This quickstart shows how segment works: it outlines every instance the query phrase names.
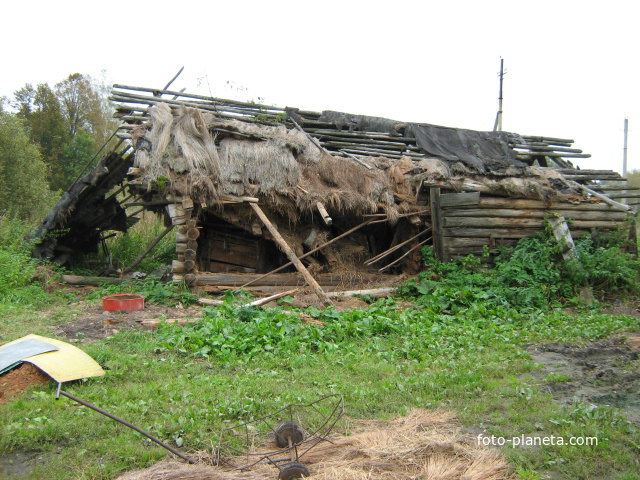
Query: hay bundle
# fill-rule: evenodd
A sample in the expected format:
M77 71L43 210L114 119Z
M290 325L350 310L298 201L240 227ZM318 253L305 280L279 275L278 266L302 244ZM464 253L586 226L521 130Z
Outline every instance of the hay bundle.
M258 141L238 140L228 138L221 141L220 146L220 182L226 193L242 195L248 192L251 185L258 185L260 193L282 192L293 189L299 181L300 173L297 162L291 151L282 143L271 140Z
M298 195L298 205L301 210L314 210L317 202L322 202L328 209L344 213L348 212L358 214L373 212L377 211L379 202L386 203L388 198L382 199L380 198L388 188L388 182L382 172L371 172L361 165L347 159L324 155L322 162L310 165L302 169L303 180L302 187L305 195Z
M136 134L136 146L135 165L143 171L147 177L153 178L157 178L160 172L164 171L160 166L162 158L171 140L171 133L173 122L173 116L170 107L166 104L160 103L150 109L149 113L150 117L150 121L147 127L147 132L141 136L142 131Z
M359 480L368 479L411 480L421 479L446 480L495 480L512 478L508 465L494 451L478 447L474 438L463 436L452 415L444 412L431 412L424 410L416 410L407 416L390 423L363 422L363 431L350 436L331 439L334 443L321 443L311 450L300 459L311 471L311 478L321 480ZM145 470L122 475L118 480L252 480L273 479L277 474L276 468L265 464L257 465L249 471L225 471L219 468L202 464L188 465L174 461L167 461Z
M220 171L218 153L212 136L199 110L198 109L182 107L175 121L173 132L174 144L179 148L186 163L189 171L192 175L208 175L212 177L214 181L219 177Z

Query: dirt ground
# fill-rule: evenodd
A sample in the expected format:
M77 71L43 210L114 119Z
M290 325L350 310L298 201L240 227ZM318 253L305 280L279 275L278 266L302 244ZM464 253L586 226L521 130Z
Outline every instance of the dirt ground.
M67 339L73 343L83 343L104 338L117 333L123 329L132 328L143 328L152 320L190 320L201 318L201 307L197 306L186 308L180 306L176 307L169 307L150 304L146 304L143 310L130 312L103 312L100 304L79 302L82 313L72 321L60 325L54 333Z
M46 384L52 381L50 377L33 365L29 363L24 363L19 366L0 376L0 405L5 403L14 396L24 391L30 386L35 385Z
M631 422L640 426L640 332L623 336L618 336L585 345L572 345L553 343L530 347L529 352L535 361L544 366L533 373L542 388L548 389L556 401L565 405L571 405L575 399L582 402L619 408Z

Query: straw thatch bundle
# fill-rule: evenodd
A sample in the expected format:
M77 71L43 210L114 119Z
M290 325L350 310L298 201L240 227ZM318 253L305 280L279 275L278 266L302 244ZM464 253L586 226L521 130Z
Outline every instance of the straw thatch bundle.
M262 141L242 140L228 138L220 141L220 165L221 171L220 182L225 193L240 195L248 194L251 185L258 185L262 192L279 192L290 191L297 185L300 175L300 171L292 152L281 142L277 142L271 139Z
M384 157L369 157L366 161L332 155L302 132L282 125L269 125L219 117L214 114L202 114L198 109L182 107L173 109L162 102L150 109L150 122L144 127L135 129L132 134L136 148L136 164L150 188L166 188L165 193L189 196L207 206L219 205L220 194L264 197L274 210L286 214L289 221L295 223L315 212L320 202L331 214L357 216L384 211L391 226L397 222L401 214L417 208L417 194L422 184L435 185L460 191L476 190L494 195L541 199L548 199L558 196L563 178L537 168L509 167L496 174L478 174L460 162L447 162L433 158L416 159L405 157L395 160Z
M432 412L424 410L417 410L390 423L364 422L362 431L350 436L334 438L331 443L320 443L300 459L311 471L311 478L321 480L362 480L366 479L413 480L496 480L514 478L504 460L495 451L478 447L475 439L462 435L452 415L445 412ZM276 478L277 472L272 465L261 464L255 466L249 471L226 471L220 468L203 464L189 465L175 461L165 461L151 468L123 475L117 480L259 480Z

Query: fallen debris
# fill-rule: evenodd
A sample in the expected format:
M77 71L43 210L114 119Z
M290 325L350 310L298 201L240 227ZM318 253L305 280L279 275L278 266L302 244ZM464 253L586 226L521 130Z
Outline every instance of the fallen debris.
M293 289L284 292L280 292L270 296L263 298L258 299L243 305L240 307L259 306L264 305L278 299L294 293L299 289ZM209 306L218 306L222 305L225 301L215 299L199 298L198 301L199 304Z

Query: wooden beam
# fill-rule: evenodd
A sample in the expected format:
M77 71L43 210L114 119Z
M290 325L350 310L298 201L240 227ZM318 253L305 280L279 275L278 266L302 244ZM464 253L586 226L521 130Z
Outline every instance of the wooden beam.
M433 237L433 243L435 256L437 260L444 261L443 236L443 221L441 204L440 199L440 187L430 187L430 197L431 213Z
M472 206L478 205L480 198L480 192L470 192L466 193L460 193L440 194L440 205L442 208L451 207L468 206Z
M366 221L337 236L321 245L311 250L303 255L299 257L300 260L308 256L313 254L343 238L348 235L373 222L373 220L366 220ZM250 281L240 286L239 290L255 283L288 267L294 264L292 262L288 262L288 263L281 266Z
M606 203L612 207L617 210L623 211L627 211L632 210L630 206L617 202L613 200L607 196L597 192L583 185L576 183L578 182L569 181L568 183L575 188L581 189L582 191L602 200Z
M123 270L121 275L125 275L134 269L149 253L174 227L174 225L171 225L168 227L152 241L150 245L138 256L134 262Z
M277 229L268 218L261 208L255 203L249 203L250 206L264 224L271 234L275 242L277 243L306 281L312 288L323 303L328 305L332 304L332 302L314 278L302 263L293 250L286 242Z

